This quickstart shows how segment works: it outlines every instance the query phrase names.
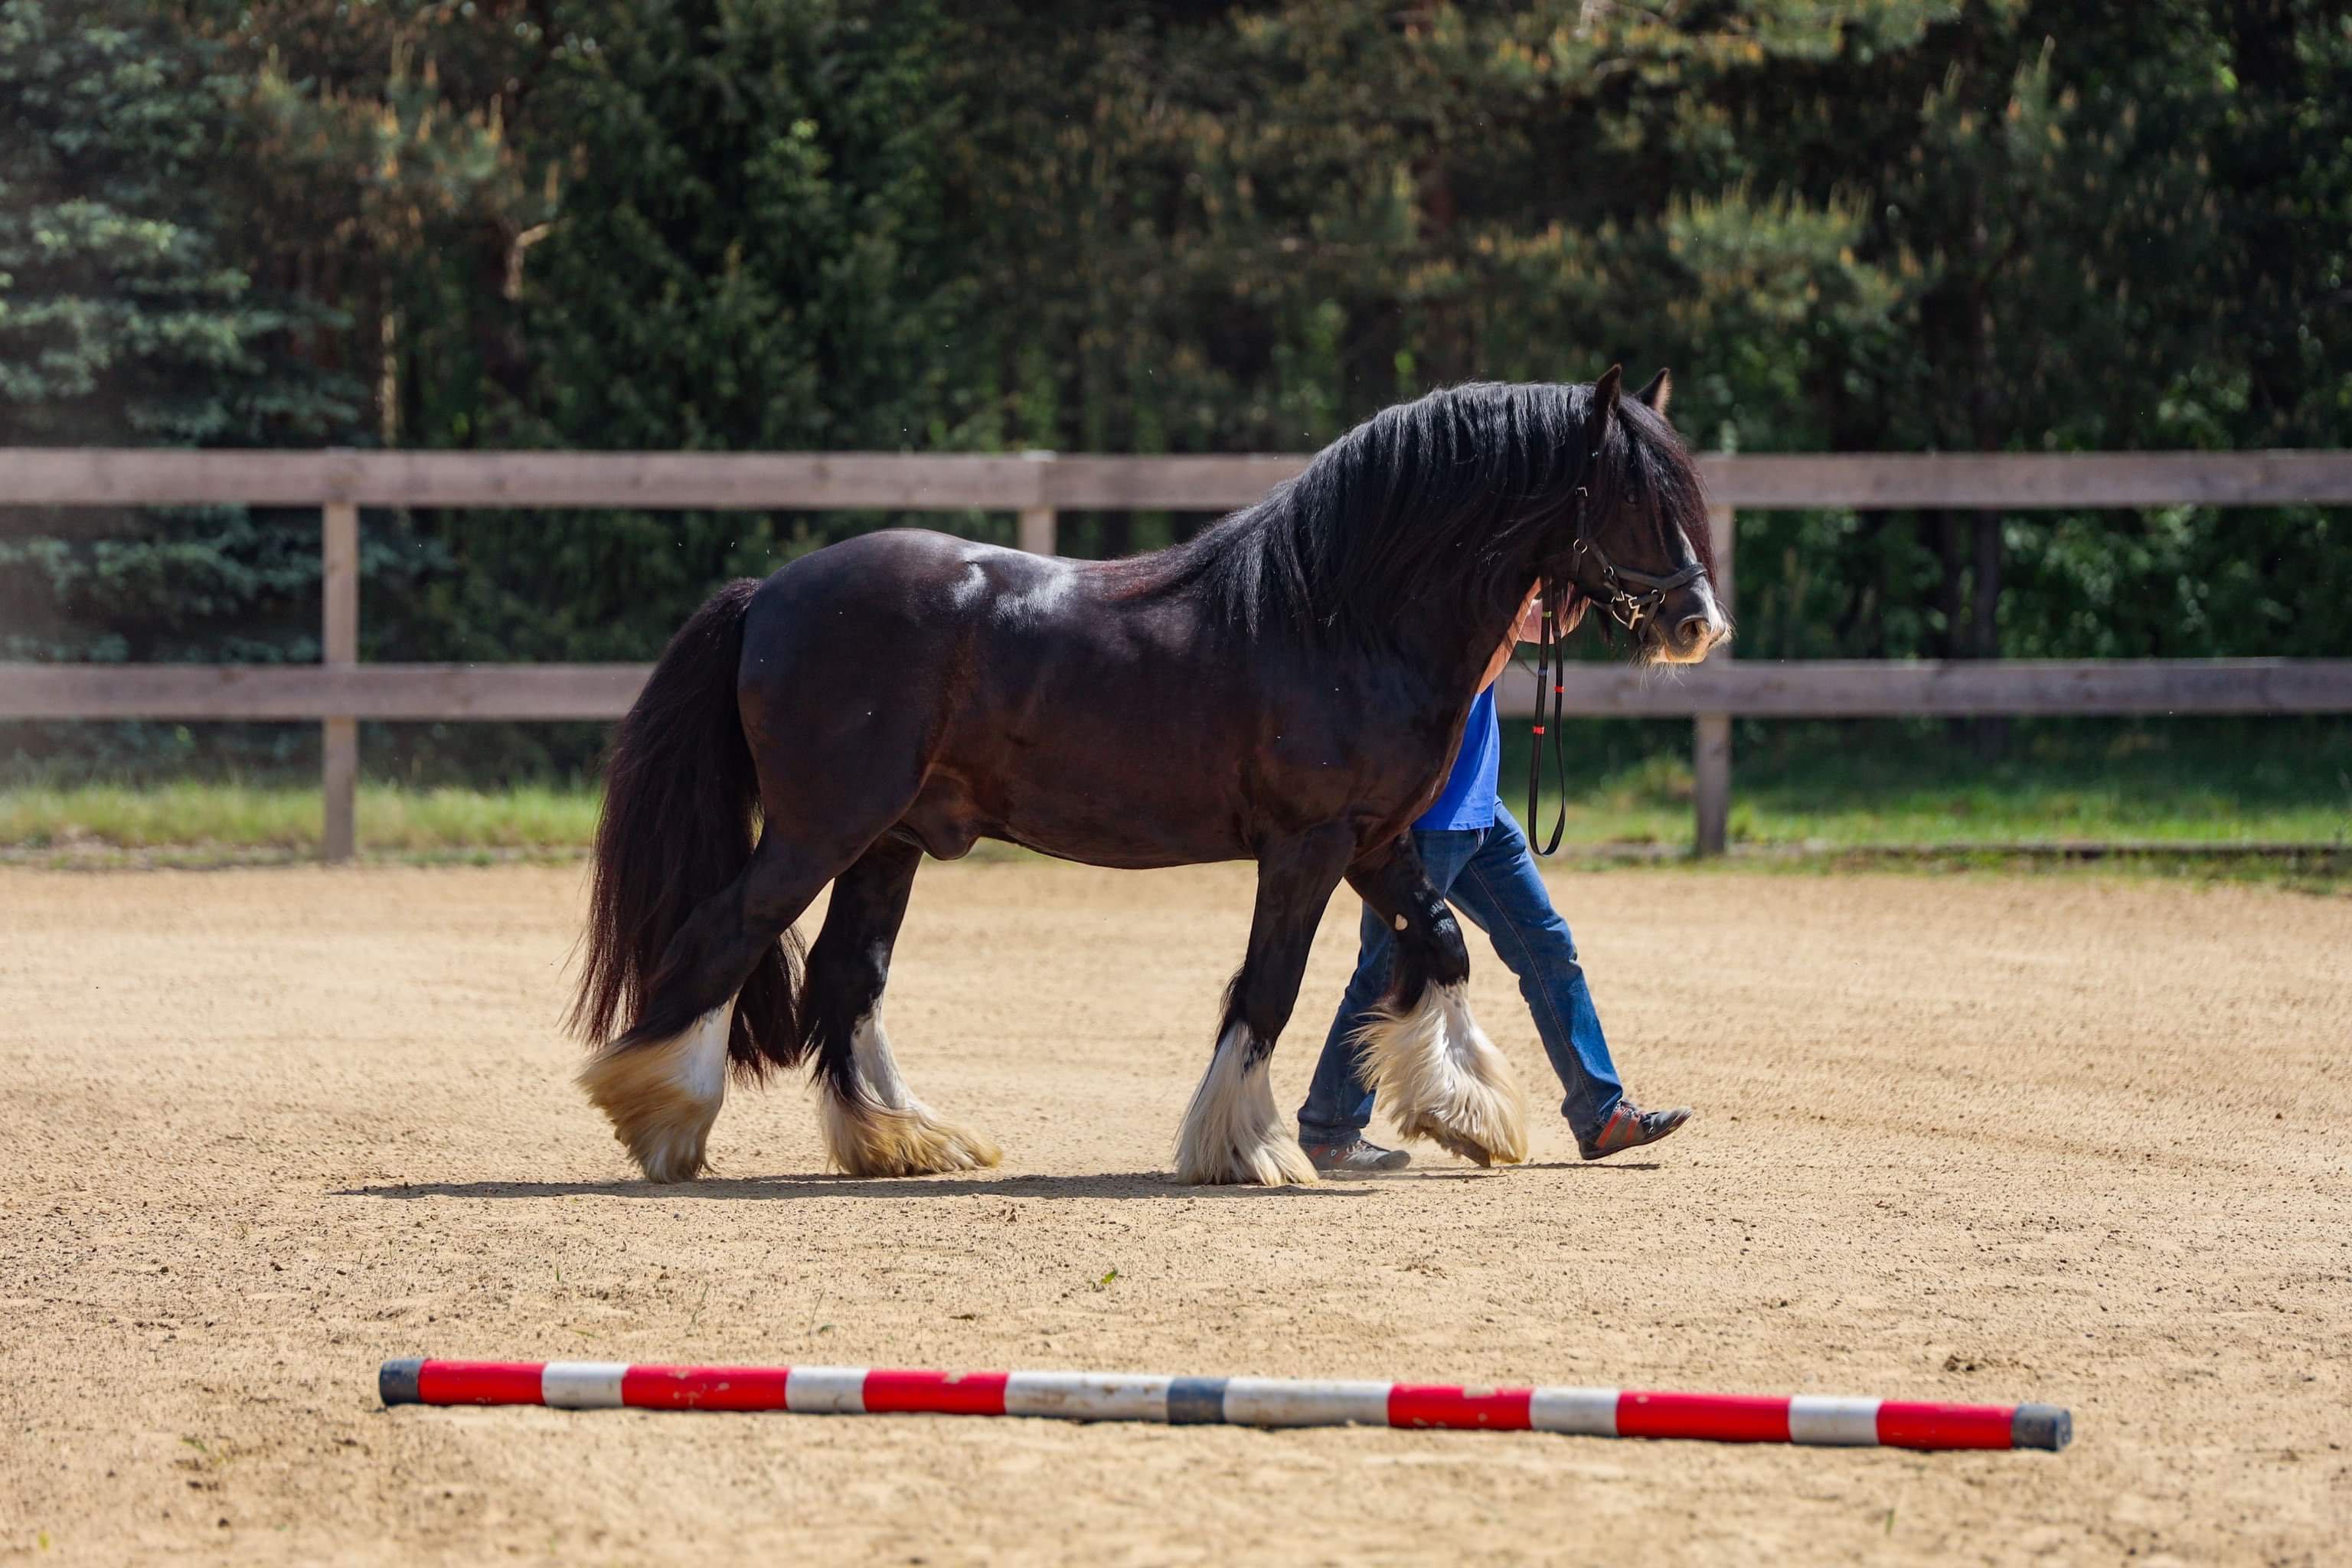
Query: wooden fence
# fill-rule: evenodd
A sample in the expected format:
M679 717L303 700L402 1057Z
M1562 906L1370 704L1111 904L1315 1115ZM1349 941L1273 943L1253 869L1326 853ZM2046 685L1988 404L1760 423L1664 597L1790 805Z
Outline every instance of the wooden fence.
M250 452L10 448L0 452L0 505L125 506L219 504L319 508L322 521L322 662L315 667L0 664L0 719L319 720L323 727L326 858L353 854L359 721L608 720L625 711L647 672L644 665L362 665L358 660L358 530L361 507L987 510L1015 512L1021 548L1052 554L1058 511L1118 508L1219 512L1249 503L1304 465L1304 456L1181 457ZM1570 666L1567 704L1578 715L1693 718L1698 852L1723 848L1730 795L1730 721L1734 716L1821 717L1987 714L2296 713L2352 711L2352 660L2001 661L1944 663L1734 660L1719 653L1703 665L1667 672L1602 665ZM1739 511L1832 508L2055 509L2352 503L2352 451L2230 453L1706 457L1721 599L1735 605L1735 520ZM1529 711L1534 692L1524 670L1512 669L1502 691L1506 711Z

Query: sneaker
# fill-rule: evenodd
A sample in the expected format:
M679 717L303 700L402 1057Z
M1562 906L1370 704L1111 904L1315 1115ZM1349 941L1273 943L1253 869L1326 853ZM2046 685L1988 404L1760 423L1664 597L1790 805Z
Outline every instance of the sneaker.
M1304 1150L1317 1171L1323 1173L1368 1174L1402 1170L1410 1164L1411 1155L1406 1151L1383 1148L1360 1137L1347 1142L1303 1143Z
M1629 1101L1622 1100L1593 1140L1579 1140L1581 1159L1590 1162L1661 1141L1678 1130L1694 1114L1687 1106L1646 1113Z

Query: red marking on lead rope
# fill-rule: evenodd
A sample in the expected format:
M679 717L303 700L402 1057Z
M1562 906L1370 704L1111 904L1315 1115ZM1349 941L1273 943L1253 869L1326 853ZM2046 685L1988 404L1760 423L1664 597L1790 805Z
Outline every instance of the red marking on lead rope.
M1539 724L1532 727L1531 733L1539 736L1546 732L1544 726Z

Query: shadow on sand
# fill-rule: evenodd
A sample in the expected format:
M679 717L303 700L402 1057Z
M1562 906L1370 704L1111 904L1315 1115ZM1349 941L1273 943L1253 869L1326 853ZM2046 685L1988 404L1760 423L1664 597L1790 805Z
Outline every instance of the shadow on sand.
M917 1199L986 1196L1060 1200L1303 1200L1366 1196L1373 1187L1506 1178L1509 1172L1460 1167L1414 1171L1375 1178L1333 1178L1313 1186L1181 1185L1164 1171L1071 1175L954 1175L877 1179L832 1174L784 1174L753 1177L712 1177L693 1183L655 1184L638 1180L559 1182L421 1182L341 1189L332 1195L402 1200L438 1197L503 1200L595 1196L671 1200L747 1201L811 1198ZM1659 1169L1654 1163L1591 1164L1561 1162L1523 1165L1527 1171L1637 1172Z
M831 1174L787 1174L756 1177L709 1177L693 1183L656 1184L637 1180L564 1182L429 1182L359 1187L339 1191L334 1195L400 1199L439 1197L511 1200L581 1196L742 1201L806 1198L864 1198L905 1199L990 1196L1013 1198L1152 1200L1318 1198L1345 1193L1337 1183L1308 1187L1182 1186L1162 1171L1069 1176L941 1176L876 1179Z

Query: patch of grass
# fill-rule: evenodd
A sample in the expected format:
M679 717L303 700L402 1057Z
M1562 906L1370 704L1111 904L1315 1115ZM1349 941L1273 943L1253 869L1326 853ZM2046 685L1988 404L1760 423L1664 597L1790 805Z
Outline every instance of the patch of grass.
M0 785L0 845L28 850L103 847L133 850L168 848L308 853L317 847L323 815L319 789L287 784L185 781L138 786L105 784ZM453 786L418 789L371 783L358 792L357 835L367 851L397 855L464 851L579 852L593 839L599 795L586 786L524 785L498 792Z
M1735 741L1730 837L1734 846L1831 851L1878 846L1979 847L2085 842L2145 845L2352 845L2352 722L2316 720L2129 725L2081 721L2016 725L1993 757L1940 724L1739 724ZM1580 845L1687 846L1692 834L1693 788L1686 727L1570 724L1568 841ZM1501 793L1515 813L1525 810L1525 725L1507 723ZM1548 787L1540 816L1548 834L1556 797Z
M1969 736L1937 723L1740 724L1736 741L1731 837L1736 850L1830 858L1891 846L1946 851L1959 860L2023 847L2089 842L2151 847L2300 844L2352 853L2352 721L2273 719L2265 721L2055 722L2014 725L1996 756L1981 756ZM299 859L315 852L320 824L320 793L310 780L182 781L142 784L37 777L0 784L0 851L12 858L91 865L206 864ZM368 856L480 862L579 855L593 840L599 798L593 784L531 784L501 790L369 782L360 791L358 837ZM1579 721L1570 724L1567 848L1572 858L1646 850L1671 858L1690 845L1693 810L1688 724ZM1500 788L1514 812L1525 810L1526 725L1507 722ZM975 858L1024 859L1025 851L983 843ZM1548 792L1539 819L1548 828L1554 795Z

